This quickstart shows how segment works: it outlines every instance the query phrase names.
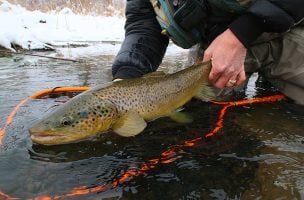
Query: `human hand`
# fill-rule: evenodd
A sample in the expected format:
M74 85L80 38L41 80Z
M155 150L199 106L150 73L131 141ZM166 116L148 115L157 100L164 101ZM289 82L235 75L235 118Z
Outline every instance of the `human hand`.
M205 51L203 59L204 62L212 60L212 68L209 75L209 79L211 83L215 86L219 88L237 86L243 83L246 79L244 68L244 64L247 50L244 46L233 33L230 29L228 29L217 37L213 41Z

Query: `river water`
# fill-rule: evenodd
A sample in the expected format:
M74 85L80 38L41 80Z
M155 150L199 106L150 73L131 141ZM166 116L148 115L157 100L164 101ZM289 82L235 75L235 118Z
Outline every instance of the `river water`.
M287 100L271 103L254 104L229 108L225 116L223 128L211 139L204 139L191 147L183 147L179 154L174 156L170 162L166 160L153 165L143 173L129 177L115 186L102 191L97 188L119 179L127 170L139 168L149 161L161 158L162 154L170 147L203 136L214 128L222 106L194 100L186 104L183 111L189 113L195 120L189 124L179 124L167 118L161 118L149 123L145 131L134 138L122 138L112 133L98 137L93 140L70 144L54 146L45 146L33 144L29 138L28 127L47 112L69 98L65 96L29 101L19 109L11 125L7 128L3 143L0 147L0 199L12 198L27 199L56 197L60 199L208 199L304 199L304 107ZM62 49L57 52L42 52L43 55L58 56L70 56L85 61L81 63L20 55L8 55L0 57L0 127L4 126L6 118L15 106L26 97L43 89L61 86L92 86L111 81L111 64L120 44L99 44L93 47L95 53L86 55L82 52L89 52L91 47L84 47L72 49ZM182 69L188 53L170 47L160 68L169 73ZM273 94L277 92L264 82L255 77L249 84L248 88L237 97L238 99L261 97ZM82 191L72 195L77 189Z

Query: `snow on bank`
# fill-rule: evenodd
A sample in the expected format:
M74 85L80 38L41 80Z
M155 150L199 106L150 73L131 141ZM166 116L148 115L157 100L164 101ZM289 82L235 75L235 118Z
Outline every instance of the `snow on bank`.
M0 0L0 46L13 50L10 45L13 44L18 45L25 49L36 49L51 48L53 46L72 43L83 42L117 41L118 42L122 41L124 37L124 23L125 19L121 17L86 16L74 14L70 9L66 8L58 12L43 13L39 11L29 11L18 5L14 5L4 0Z

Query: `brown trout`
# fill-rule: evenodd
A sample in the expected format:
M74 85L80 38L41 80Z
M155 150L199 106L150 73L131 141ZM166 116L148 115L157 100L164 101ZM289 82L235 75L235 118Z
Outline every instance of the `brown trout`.
M204 100L208 100L214 97L212 90L208 85L208 77L211 67L210 62L193 65L183 70L170 74L166 74L162 72L154 72L139 78L127 79L98 86L80 94L65 103L52 112L48 114L35 124L29 130L32 141L39 144L50 145L60 144L74 142L87 139L110 130L122 136L128 137L137 135L144 130L147 124L146 122L161 117L170 117L174 120L182 122L190 121L182 112L177 112L177 109L194 97Z

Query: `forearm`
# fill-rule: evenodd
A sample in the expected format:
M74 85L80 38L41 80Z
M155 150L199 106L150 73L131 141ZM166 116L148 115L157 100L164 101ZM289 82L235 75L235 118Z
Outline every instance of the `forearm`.
M165 36L161 35L161 29L155 17L155 14L149 0L131 0L127 1L126 14L125 37L124 41L119 52L114 60L112 70L113 78L129 78L138 77L142 75L156 70L160 64L162 60L166 50L168 43L169 39Z
M261 34L264 32L275 32L279 33L286 32L304 18L304 14L303 10L304 4L304 0L256 0L248 9L246 13L235 20L231 23L229 27L231 30L246 47L249 47L252 42Z

